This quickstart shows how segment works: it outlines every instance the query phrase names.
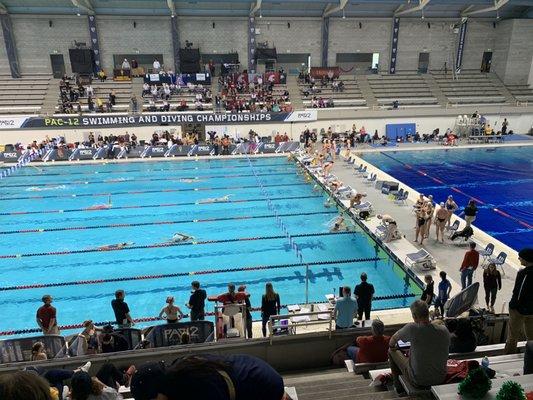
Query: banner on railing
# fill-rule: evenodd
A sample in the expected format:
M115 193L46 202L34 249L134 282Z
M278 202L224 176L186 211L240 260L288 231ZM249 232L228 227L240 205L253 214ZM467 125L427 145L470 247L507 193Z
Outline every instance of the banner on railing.
M201 124L219 125L256 123L305 122L317 120L317 110L297 111L287 113L225 113L221 114L215 113L169 113L133 115L108 115L104 114L76 115L65 117L0 117L0 129L43 128L74 128L124 127L154 125Z

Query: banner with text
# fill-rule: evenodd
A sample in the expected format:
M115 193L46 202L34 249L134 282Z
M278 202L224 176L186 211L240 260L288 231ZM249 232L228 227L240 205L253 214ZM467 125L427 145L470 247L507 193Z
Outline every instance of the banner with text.
M65 117L0 117L0 130L30 128L34 129L45 128L79 128L128 127L154 125L204 124L212 125L270 123L317 121L317 110L308 111L298 111L287 113L227 113L223 114L207 113L169 113L133 115L108 115L104 114L76 115Z

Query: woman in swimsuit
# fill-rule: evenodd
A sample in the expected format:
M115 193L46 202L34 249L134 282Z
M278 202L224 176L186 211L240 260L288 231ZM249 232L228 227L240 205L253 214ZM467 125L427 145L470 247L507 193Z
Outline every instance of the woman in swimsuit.
M446 229L450 228L451 217L458 208L458 206L453 199L453 196L449 195L446 202L445 207L448 212L448 215L446 221Z
M333 155L332 155L330 150L328 149L324 157L323 162L323 170L324 176L328 175L333 167L334 163Z
M441 239L441 243L444 243L444 231L447 219L448 219L449 211L445 208L445 204L446 203L442 202L439 204L439 208L436 212L435 222L436 230L436 240L439 241L439 234L440 232Z
M179 320L183 318L183 314L179 307L174 305L174 296L169 296L166 300L167 305L160 310L159 318L162 318L164 314L168 324L175 323L179 321Z
M427 215L426 214L426 209L423 207L416 212L417 221L416 224L415 242L419 243L418 242L418 238L420 235L420 244L423 244L424 236L425 231L424 230L426 222Z
M426 222L424 228L424 236L425 238L429 238L430 233L430 229L435 209L434 209L433 205L432 196L429 196L429 200L426 204Z

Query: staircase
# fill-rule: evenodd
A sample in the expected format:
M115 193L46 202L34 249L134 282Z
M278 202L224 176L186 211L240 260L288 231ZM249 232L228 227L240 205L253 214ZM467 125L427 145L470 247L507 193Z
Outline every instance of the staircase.
M56 108L54 108L58 105L59 97L59 85L60 79L51 79L49 82L45 97L44 98L42 107L41 112L42 115L47 115L51 116L56 112Z
M291 104L294 110L301 110L305 109L300 92L297 81L297 76L293 75L288 75L286 83L287 89L289 92Z
M491 72L487 74L487 78L492 81L494 85L498 88L501 94L505 97L505 101L510 104L515 105L516 105L517 101L517 100L507 87L495 72Z
M366 75L355 75L355 79L360 90L362 94L366 101L366 105L371 109L378 105L378 103Z
M446 107L448 100L447 98L439 86L434 77L431 73L427 73L425 74L421 74L427 85L431 91L432 95L436 98L438 102L442 107Z
M336 369L334 370L317 372L315 373L291 374L284 376L284 382L286 387L295 387L298 398L298 400L380 400L395 399L400 398L393 392L385 391L380 388L368 386L371 381L362 376L347 372L344 370ZM402 399L416 399L416 397L402 397Z

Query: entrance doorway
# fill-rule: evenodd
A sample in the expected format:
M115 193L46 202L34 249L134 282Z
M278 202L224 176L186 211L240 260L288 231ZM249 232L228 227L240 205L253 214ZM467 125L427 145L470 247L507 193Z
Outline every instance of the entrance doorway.
M427 52L421 52L420 54L419 52L418 68L418 72L421 73L425 74L428 72L429 64L429 58L430 54Z
M64 58L62 54L51 54L50 57L53 76L54 78L58 79L62 78L65 74L65 67Z
M182 137L186 137L187 135L192 134L197 135L199 142L205 142L206 138L205 125L201 124L197 124L191 123L189 124L182 124Z
M490 72L492 57L493 53L488 51L486 52L484 52L483 55L481 67L481 72L487 73Z

